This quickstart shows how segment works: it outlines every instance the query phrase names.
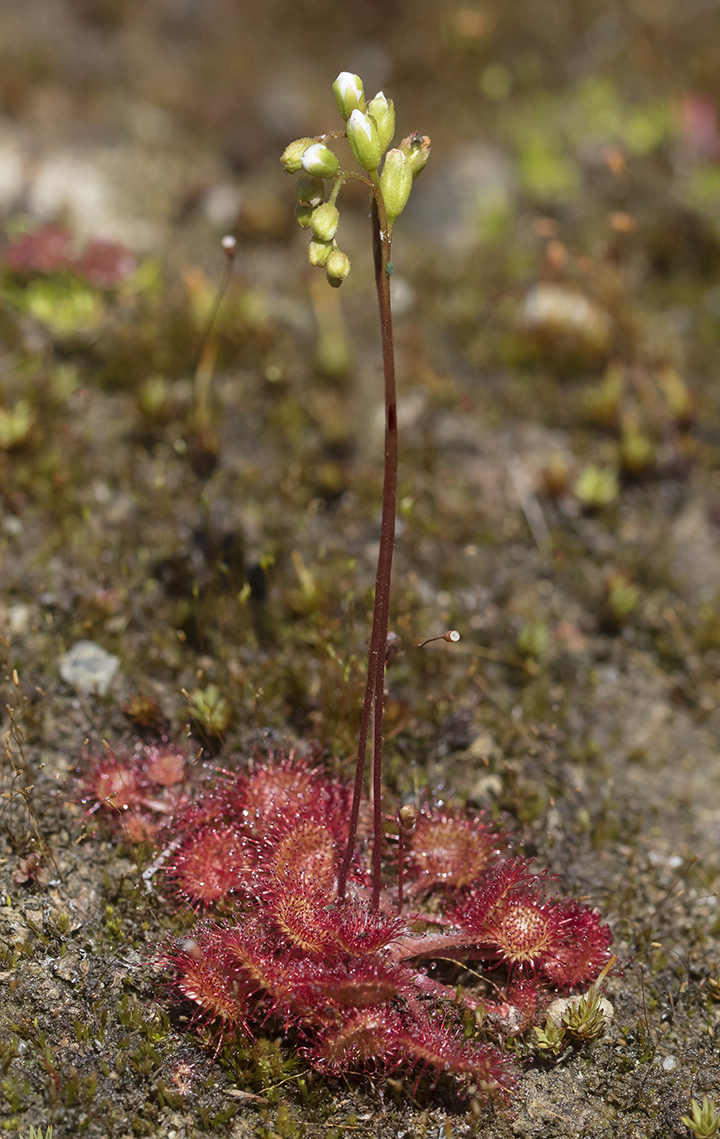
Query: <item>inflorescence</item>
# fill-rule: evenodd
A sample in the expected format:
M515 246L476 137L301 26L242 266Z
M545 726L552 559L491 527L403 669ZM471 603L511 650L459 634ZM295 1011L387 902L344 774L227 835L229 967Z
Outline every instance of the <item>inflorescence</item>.
M325 268L328 282L338 288L350 273L351 265L348 256L339 248L336 237L341 217L336 203L341 189L348 179L358 181L373 189L382 211L381 223L386 241L390 239L394 222L408 202L414 180L426 165L430 151L430 139L416 131L402 140L398 146L389 149L395 132L395 111L393 101L380 92L372 99L366 102L362 80L356 74L341 72L333 85L338 110L345 123L345 130L331 132L311 138L303 137L289 144L281 156L281 162L287 174L300 174L295 187L295 217L299 226L312 232L307 254L311 265ZM346 136L354 159L363 172L342 170L337 156L328 144ZM326 182L333 182L326 202Z

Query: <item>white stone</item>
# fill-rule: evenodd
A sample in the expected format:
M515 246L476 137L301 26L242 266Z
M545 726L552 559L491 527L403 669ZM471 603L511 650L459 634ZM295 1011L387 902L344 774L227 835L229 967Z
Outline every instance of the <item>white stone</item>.
M206 218L213 227L219 229L225 229L234 224L237 220L241 208L243 195L239 187L228 184L218 184L209 188L205 196L203 207Z
M9 607L7 611L8 625L11 634L16 635L21 635L27 632L30 626L31 610L29 605L22 603L18 603Z
M109 653L100 646L89 640L79 640L69 652L60 658L59 669L62 679L82 693L88 695L94 693L102 696L107 693L119 667L119 658Z
M611 326L609 314L582 293L559 285L545 282L530 289L526 295L521 312L521 323L527 331L548 333L571 334L604 342L610 334Z
M30 207L32 212L43 218L52 219L59 215L68 214L73 228L84 234L95 235L102 230L109 211L110 188L106 179L97 166L70 153L56 153L47 157L38 168L30 192Z
M3 136L0 140L0 209L9 210L15 205L23 190L25 181L25 173L23 156L19 146L10 136Z

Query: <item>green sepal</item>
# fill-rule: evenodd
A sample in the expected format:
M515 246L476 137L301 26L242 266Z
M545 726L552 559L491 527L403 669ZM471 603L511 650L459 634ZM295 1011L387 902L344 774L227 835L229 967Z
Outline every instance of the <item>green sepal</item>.
M393 101L386 98L383 92L379 92L367 105L367 114L372 118L376 125L382 154L386 151L392 141L395 131L395 113Z
M407 157L400 149L391 149L386 155L380 179L380 183L388 219L390 226L400 214L406 205L412 188L413 178Z
M313 207L302 204L296 204L294 211L295 219L298 225L304 229L310 229L313 211Z
M325 188L322 179L310 174L303 173L295 185L295 198L297 203L315 208L321 204L323 200L325 192Z
M359 165L368 172L374 174L377 170L382 157L383 151L380 145L377 127L374 121L371 117L356 109L351 114L347 127L347 138L354 156Z
M326 242L333 239L337 230L340 218L339 211L332 203L328 202L319 206L313 211L311 223L312 231L315 239Z
M304 153L313 142L313 138L308 137L295 140L287 146L280 158L281 163L288 174L297 173L301 168L301 160Z
M334 241L323 242L323 241L311 240L308 246L308 259L311 266L318 267L325 267L334 246Z

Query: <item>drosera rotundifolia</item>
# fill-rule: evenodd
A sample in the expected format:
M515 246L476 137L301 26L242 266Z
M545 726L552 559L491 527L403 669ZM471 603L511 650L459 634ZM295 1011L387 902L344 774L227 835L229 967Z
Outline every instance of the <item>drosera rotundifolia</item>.
M519 854L499 821L422 802L404 805L389 820L384 810L382 773L385 670L398 645L388 628L397 491L398 429L390 291L392 231L430 154L430 140L416 131L390 150L395 128L394 104L381 93L367 103L360 77L342 72L333 86L344 129L290 143L281 159L287 173L297 173L296 218L311 234L309 262L325 268L329 284L338 288L350 273L350 261L337 244L340 190L350 178L366 186L370 197L375 280L379 306L385 387L385 440L381 530L366 681L353 784L328 776L320 754L305 750L258 757L241 771L216 769L214 781L195 791L179 757L142 747L127 756L107 755L91 763L81 788L87 807L153 845L168 895L196 920L189 933L163 947L160 959L173 970L175 995L192 1006L191 1021L220 1047L235 1035L281 1030L313 1068L328 1074L407 1072L416 1078L452 1073L469 1097L508 1099L517 1081L509 1047L541 1020L552 997L603 978L610 964L611 931L592 907L553 894L548 879ZM358 169L343 170L332 146L346 137ZM371 802L364 797L367 740L372 755ZM459 975L475 977L471 990L458 984ZM453 642L460 636L452 629L442 639Z

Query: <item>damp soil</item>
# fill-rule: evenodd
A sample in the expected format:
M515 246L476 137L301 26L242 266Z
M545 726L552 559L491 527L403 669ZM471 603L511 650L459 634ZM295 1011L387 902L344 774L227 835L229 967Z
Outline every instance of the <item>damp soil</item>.
M713 4L403 3L245 3L222 0L144 5L128 0L9 0L0 14L0 196L5 248L39 223L63 223L79 246L99 235L132 252L137 271L104 286L74 273L2 268L0 376L0 647L5 715L0 848L0 1133L90 1137L293 1136L683 1137L691 1097L720 1099L720 411L716 380L720 325L720 85L712 48L718 13ZM276 160L289 139L336 126L331 83L348 66L396 98L400 133L419 128L433 137L433 157L396 229L394 295L400 395L401 469L391 625L405 647L387 673L386 807L415 796L500 811L563 892L598 907L613 931L618 964L604 986L615 1015L601 1038L545 1059L528 1035L512 1044L523 1078L509 1104L467 1103L448 1081L312 1077L289 1042L270 1032L222 1063L169 999L155 947L192 920L142 874L153 853L121 840L81 803L76 773L106 751L165 736L181 745L198 770L239 769L258 754L316 746L333 772L352 773L379 532L382 431L381 375L365 199L352 190L342 202L341 239L354 268L339 292L305 264L304 236L292 226L292 187ZM83 639L116 657L117 668L103 696L62 680L62 658ZM234 276L209 342L204 331L225 263L219 240L228 231L239 240ZM221 730L191 717L188 699L214 685L224 702ZM211 374L208 417L198 430L198 365ZM462 641L413 647L454 627Z

